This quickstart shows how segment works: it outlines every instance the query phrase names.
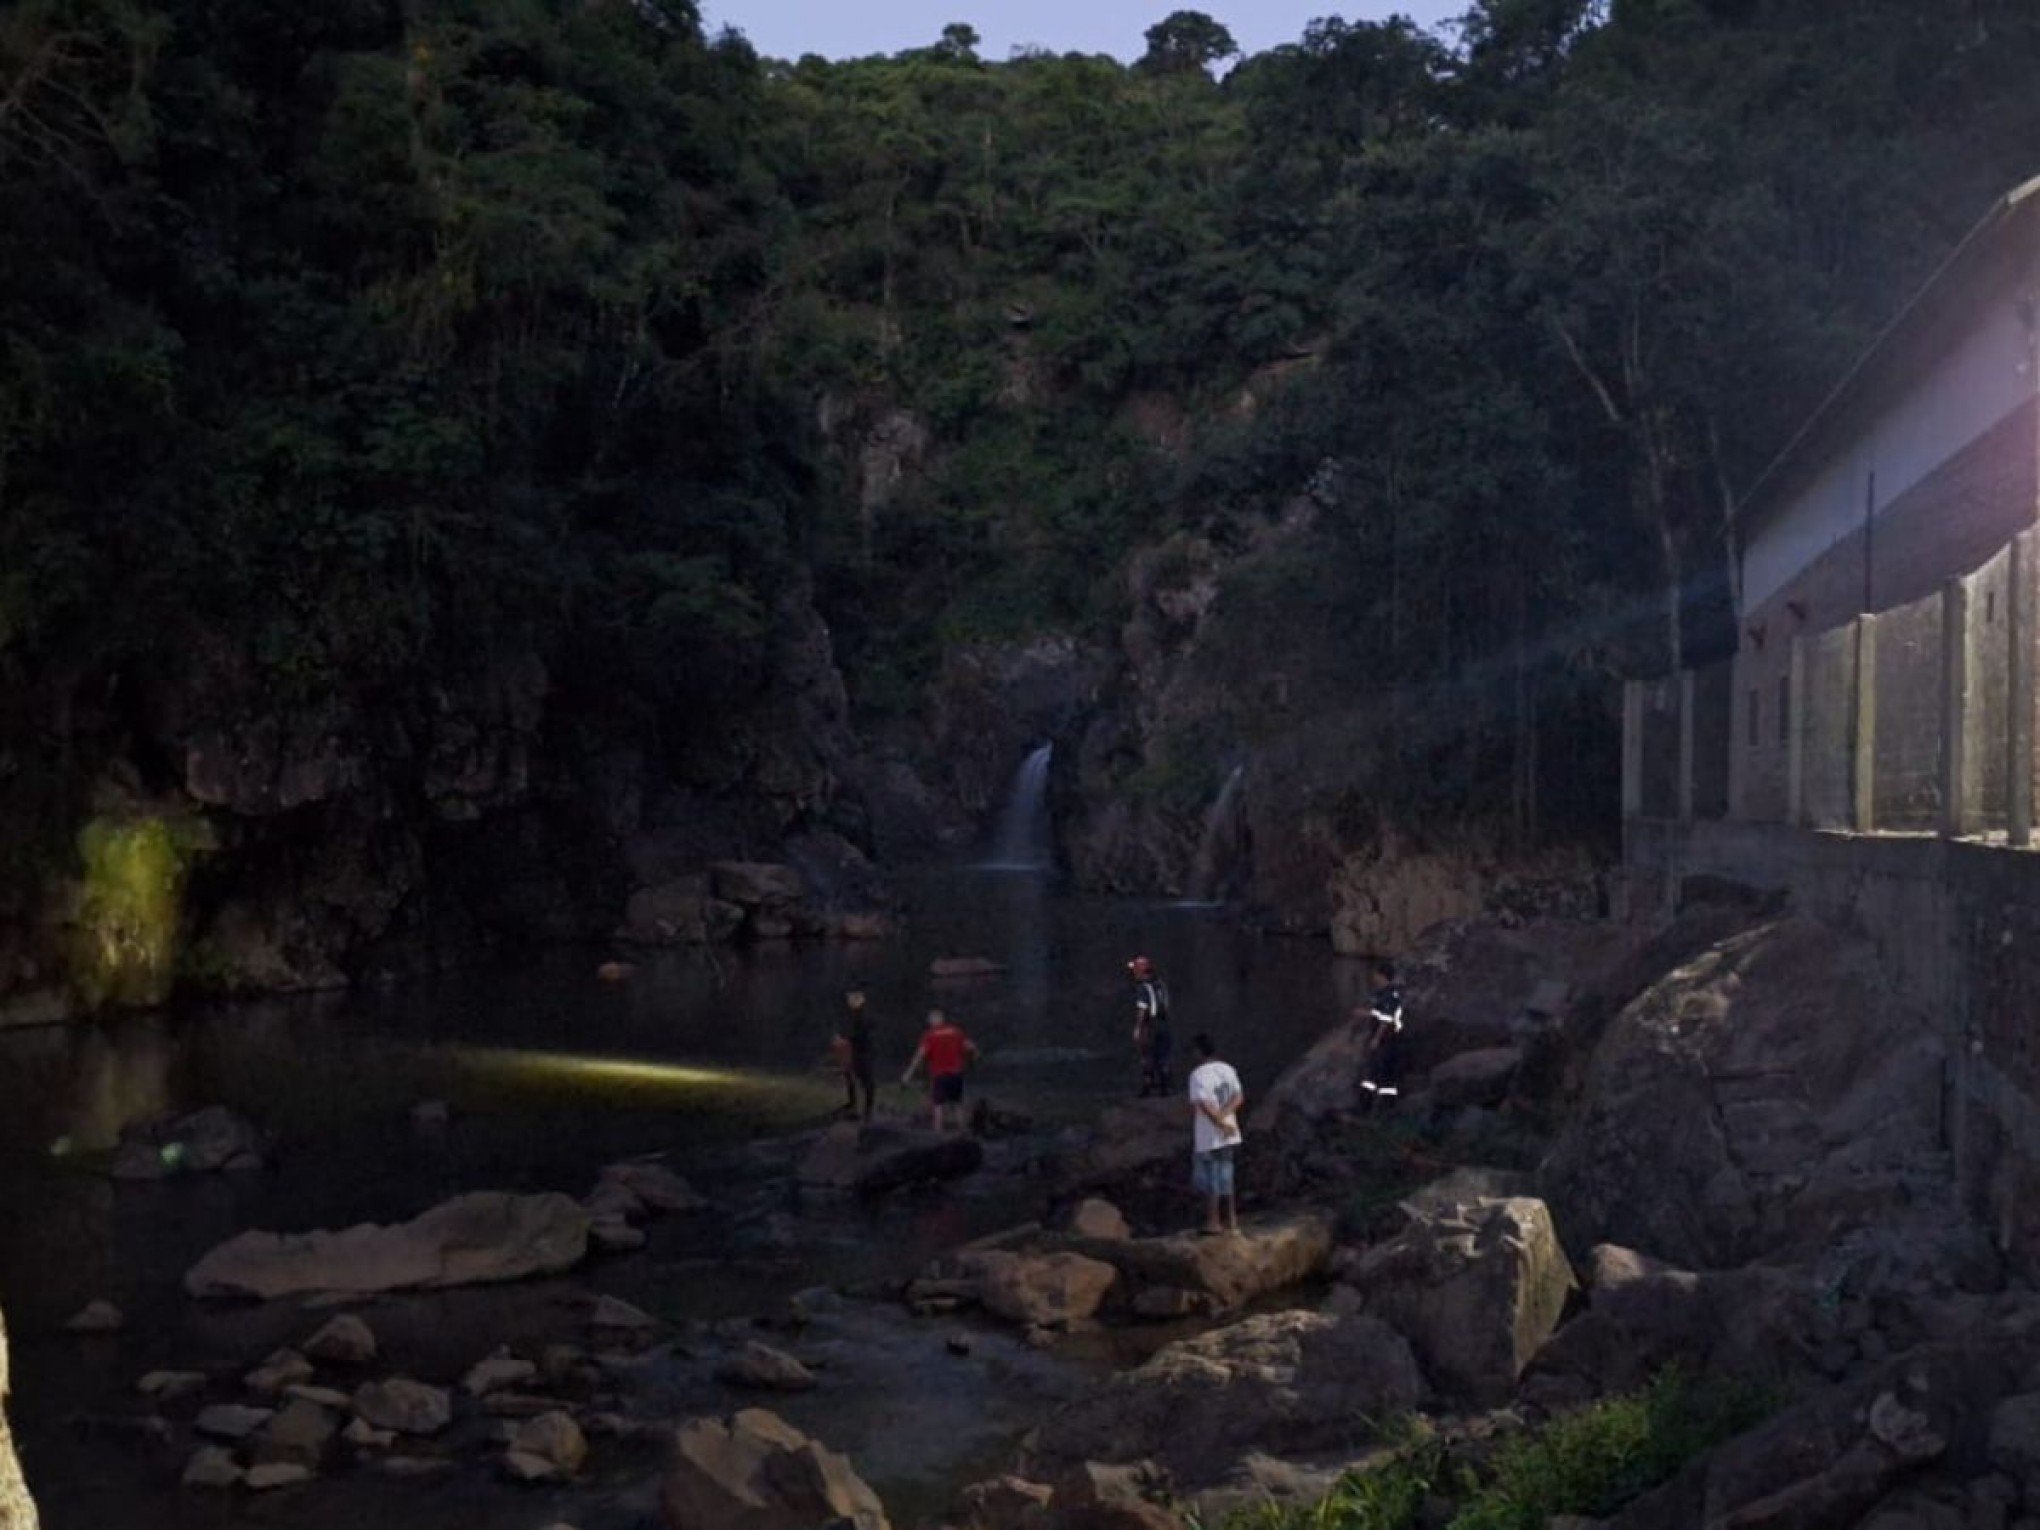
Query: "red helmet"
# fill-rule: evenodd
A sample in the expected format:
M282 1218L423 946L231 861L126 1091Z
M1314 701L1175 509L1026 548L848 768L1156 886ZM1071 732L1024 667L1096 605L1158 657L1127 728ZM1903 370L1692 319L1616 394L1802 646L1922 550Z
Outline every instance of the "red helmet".
M1145 956L1137 956L1128 962L1128 971L1135 978L1145 979L1153 976L1154 968L1152 961Z

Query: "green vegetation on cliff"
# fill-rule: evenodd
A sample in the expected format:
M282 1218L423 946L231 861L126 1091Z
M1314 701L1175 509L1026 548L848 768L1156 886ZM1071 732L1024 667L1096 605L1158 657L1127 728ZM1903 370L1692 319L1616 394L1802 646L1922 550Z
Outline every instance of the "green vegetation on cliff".
M1227 1518L1221 1530L1411 1530L1427 1521L1427 1508L1440 1500L1454 1506L1446 1530L1542 1530L1557 1516L1605 1517L1663 1482L1716 1446L1761 1422L1776 1403L1758 1388L1698 1381L1673 1369L1633 1394L1608 1397L1475 1449L1451 1448L1427 1433L1407 1443L1386 1464L1351 1473L1318 1503L1250 1508Z
M1231 40L1196 12L1168 18L1137 65L1074 55L980 59L968 25L896 58L769 63L734 36L708 37L688 0L17 1L0 20L0 774L21 820L66 854L82 785L110 757L168 785L178 691L225 670L280 708L342 696L369 714L426 705L507 652L545 661L555 739L700 737L771 686L771 639L812 585L864 714L913 710L942 646L963 637L1117 629L1130 551L1192 533L1226 549L1307 493L1318 531L1267 553L1219 615L1241 684L1300 631L1345 658L1344 696L1379 696L1407 728L1408 784L1443 801L1534 815L1540 756L1552 815L1582 821L1607 810L1607 672L1723 637L1723 511L1846 357L2002 188L2040 164L2040 16L2009 0L1920 5L1909 0L1478 0L1455 36L1333 19L1214 78Z

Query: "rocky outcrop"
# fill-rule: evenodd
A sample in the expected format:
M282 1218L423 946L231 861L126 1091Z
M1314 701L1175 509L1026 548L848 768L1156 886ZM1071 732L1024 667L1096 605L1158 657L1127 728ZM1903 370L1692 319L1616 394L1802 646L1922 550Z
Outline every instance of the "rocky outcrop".
M1225 1312L1248 1304L1256 1298L1312 1280L1324 1270L1333 1250L1333 1219L1322 1213L1303 1211L1247 1220L1237 1236L1212 1237L1189 1233L1142 1239L1072 1239L1068 1246L1119 1271L1129 1301L1138 1308L1144 1295L1154 1315L1171 1316L1192 1312Z
M108 1170L115 1179L138 1180L159 1179L185 1174L261 1169L269 1145L261 1132L246 1120L224 1107L214 1106L183 1115L155 1120L128 1128Z
M1856 1525L1896 1489L1925 1472L1953 1468L1972 1475L1987 1464L1999 1401L2015 1394L2036 1353L2030 1325L2009 1331L1981 1334L1962 1341L1929 1344L1893 1358L1858 1379L1823 1390L1713 1451L1661 1488L1636 1500L1608 1521L1609 1530L1643 1530L1671 1524L1731 1525L1756 1530ZM1958 1513L1957 1524L1983 1523Z
M937 1259L909 1289L909 1300L919 1306L960 1302L977 1303L993 1314L1033 1327L1063 1328L1109 1309L1115 1317L1170 1318L1232 1311L1264 1295L1309 1281L1324 1270L1334 1245L1332 1218L1307 1210L1248 1222L1237 1236L1215 1237L1187 1234L1137 1239L1108 1228L1105 1237L1025 1226Z
M0 1319L0 1530L38 1530L38 1513L25 1483L16 1454L8 1418L10 1387L9 1357L4 1319Z
M1365 1311L1388 1323L1408 1339L1428 1375L1440 1391L1490 1407L1508 1400L1520 1376L1557 1325L1576 1283L1545 1205L1533 1198L1474 1201L1419 1221L1388 1242L1369 1249L1343 1273Z
M1817 1282L1804 1272L1759 1265L1719 1272L1684 1271L1617 1245L1599 1245L1586 1263L1586 1310L1565 1324L1537 1355L1533 1367L1534 1380L1561 1379L1579 1384L1575 1395L1606 1395L1634 1390L1671 1365L1690 1375L1724 1377L1760 1383L1793 1383L1817 1374L1827 1348L1842 1339L1843 1316L1837 1303L1822 1303Z
M910 1185L957 1178L974 1172L983 1162L984 1149L974 1137L939 1133L882 1123L867 1125L844 1121L827 1129L807 1152L798 1169L799 1183L806 1187L872 1197Z
M1025 1449L1027 1477L1047 1482L1087 1461L1124 1462L1154 1459L1185 1485L1215 1482L1247 1451L1295 1454L1366 1444L1370 1424L1423 1402L1428 1389L1407 1341L1373 1317L1291 1311L1258 1316L1167 1347L1134 1370L1110 1377L1046 1421Z
M1943 1054L1929 1019L1899 1001L1868 946L1813 920L1786 918L1730 937L1654 983L1612 1021L1585 1071L1584 1094L1540 1175L1567 1237L1579 1245L1613 1241L1690 1268L1724 1268L1756 1257L1835 1256L1859 1233L1867 1239L1859 1258L1938 1264L1957 1279L1964 1263L1990 1268L1991 1257L1951 1204L1948 1169L1939 1149Z
M53 872L40 886L0 888L0 1022L54 1020L104 1004L160 1004L176 982L229 992L299 992L342 987L361 969L402 973L496 940L601 940L621 925L629 939L659 944L725 938L734 926L727 906L700 887L717 861L794 865L809 882L814 933L863 928L880 907L859 791L861 756L830 637L804 572L793 569L730 672L714 676L711 699L653 684L619 707L612 668L567 663L514 638L438 655L427 672L381 678L373 697L322 684L303 697L287 693L255 655L194 620L120 675L120 713L77 717L61 769L71 776L58 807L84 836L161 830L170 853L151 918L170 927L142 932L107 930L93 870ZM148 952L112 971L92 951Z
M586 1255L589 1221L586 1211L565 1195L517 1196L499 1192L477 1192L447 1201L407 1223L390 1226L363 1224L344 1230L291 1234L247 1231L215 1247L186 1273L184 1287L193 1296L270 1298L299 1293L392 1291L508 1281L569 1269Z
M666 1530L810 1530L823 1525L843 1525L848 1530L890 1530L883 1505L846 1460L766 1410L749 1409L726 1421L699 1417L680 1426L659 1497Z

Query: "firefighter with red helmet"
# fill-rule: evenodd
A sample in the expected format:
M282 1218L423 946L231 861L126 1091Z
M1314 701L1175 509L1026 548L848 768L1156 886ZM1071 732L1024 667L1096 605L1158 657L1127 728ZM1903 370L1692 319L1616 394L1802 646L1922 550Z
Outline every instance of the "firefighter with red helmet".
M1168 990L1150 958L1138 955L1127 964L1128 974L1134 986L1136 1015L1133 1036L1139 1059L1139 1094L1143 1097L1169 1094L1169 1070L1172 1051Z

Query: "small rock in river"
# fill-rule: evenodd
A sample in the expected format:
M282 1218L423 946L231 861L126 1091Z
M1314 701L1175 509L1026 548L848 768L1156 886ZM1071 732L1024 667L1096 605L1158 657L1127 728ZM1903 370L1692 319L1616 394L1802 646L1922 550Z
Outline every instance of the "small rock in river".
M376 1428L357 1416L342 1431L341 1436L344 1441L358 1450L384 1449L392 1445L397 1437L395 1431Z
M971 1355L974 1347L971 1337L967 1334L953 1333L945 1341L948 1351L953 1355L961 1357Z
M189 1459L182 1475L182 1484L189 1487L229 1488L239 1483L244 1474L229 1451L219 1446L201 1446Z
M303 1343L303 1354L323 1363L357 1366L369 1364L377 1355L377 1340L370 1326L356 1314L346 1313L331 1318Z
M525 1421L516 1431L504 1458L505 1471L520 1481L556 1480L573 1476L578 1472L587 1454L587 1444L581 1430L570 1415L560 1410L554 1410Z
M237 1440L247 1437L274 1416L275 1409L231 1403L209 1405L198 1413L193 1426L198 1433L222 1439Z
M314 1368L304 1356L288 1348L273 1352L262 1365L245 1376L244 1383L250 1391L260 1395L273 1397L283 1392L286 1387L308 1381L314 1376Z
M245 1477L246 1486L255 1491L266 1491L311 1481L313 1474L310 1469L300 1464L289 1462L272 1462L251 1467Z
M125 1326L125 1318L121 1309L110 1301L98 1299L90 1302L66 1322L65 1327L69 1332L85 1334L103 1334L118 1331Z
M155 1370L145 1374L137 1383L137 1389L142 1395L158 1402L166 1402L204 1390L208 1380L207 1374L200 1371Z
M594 1329L633 1335L647 1335L657 1330L660 1325L658 1320L629 1303L610 1295L602 1295L597 1297L590 1311L589 1326Z
M796 1358L773 1347L753 1340L745 1343L717 1368L717 1378L727 1383L783 1391L807 1390L816 1386L816 1378L811 1370Z
M372 1425L408 1434L426 1435L437 1433L451 1421L451 1399L445 1390L402 1377L396 1377L380 1382L366 1383L356 1391L353 1401L355 1413Z
M463 1381L463 1387L471 1396L482 1397L492 1392L530 1380L537 1375L538 1369L532 1362L514 1357L505 1348L500 1348L489 1356L478 1362L468 1371Z
M621 1217L598 1216L591 1222L589 1234L591 1243L600 1251L614 1253L631 1252L644 1248L648 1240L644 1231L631 1225Z

